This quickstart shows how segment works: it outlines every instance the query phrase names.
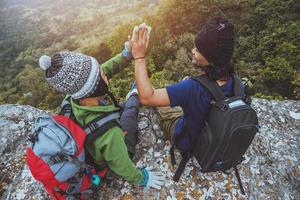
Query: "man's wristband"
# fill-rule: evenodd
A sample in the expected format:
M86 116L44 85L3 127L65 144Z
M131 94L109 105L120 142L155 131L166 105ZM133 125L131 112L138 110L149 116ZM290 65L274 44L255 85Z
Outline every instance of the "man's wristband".
M134 60L146 59L145 58L147 57L137 57L139 58L134 58Z

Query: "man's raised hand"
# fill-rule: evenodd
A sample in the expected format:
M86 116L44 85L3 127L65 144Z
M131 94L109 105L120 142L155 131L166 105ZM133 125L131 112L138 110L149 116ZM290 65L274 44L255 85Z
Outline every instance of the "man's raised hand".
M133 30L131 41L132 50L132 54L134 59L145 58L146 56L147 49L149 44L150 33L151 31L151 27L148 26L144 23L143 23L138 26L135 26Z

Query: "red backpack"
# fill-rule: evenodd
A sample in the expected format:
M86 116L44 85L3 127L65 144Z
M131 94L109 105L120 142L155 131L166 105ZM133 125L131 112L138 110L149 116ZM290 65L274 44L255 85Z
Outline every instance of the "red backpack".
M62 115L46 115L38 117L34 126L33 131L29 138L30 142L26 150L26 161L33 176L37 180L42 183L47 191L53 199L63 200L66 199L85 199L94 192L92 190L98 187L108 171L107 167L100 170L94 166L87 164L85 157L86 157L85 144L91 138L98 137L114 126L119 126L118 122L115 120L119 118L119 113L115 112L100 117L94 120L84 127L81 127L69 118L72 116L70 103L67 100L63 102Z

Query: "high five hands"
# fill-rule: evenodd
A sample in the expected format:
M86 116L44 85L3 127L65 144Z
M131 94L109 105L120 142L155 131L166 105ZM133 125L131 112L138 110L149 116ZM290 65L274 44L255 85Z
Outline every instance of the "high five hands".
M135 26L133 30L132 37L130 41L132 49L132 55L135 60L140 59L144 59L146 56L147 51L149 43L150 34L151 30L151 27L146 25L146 23L143 23L138 26Z

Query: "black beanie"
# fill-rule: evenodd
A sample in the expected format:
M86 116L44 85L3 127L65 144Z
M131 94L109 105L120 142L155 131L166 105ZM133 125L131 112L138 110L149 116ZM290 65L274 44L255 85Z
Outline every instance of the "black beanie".
M235 37L234 28L233 24L228 21L227 19L223 18L213 18L206 23L197 35L194 42L196 47L201 54L206 58L208 62L218 66L225 66L230 65L230 61L233 54L235 43Z

